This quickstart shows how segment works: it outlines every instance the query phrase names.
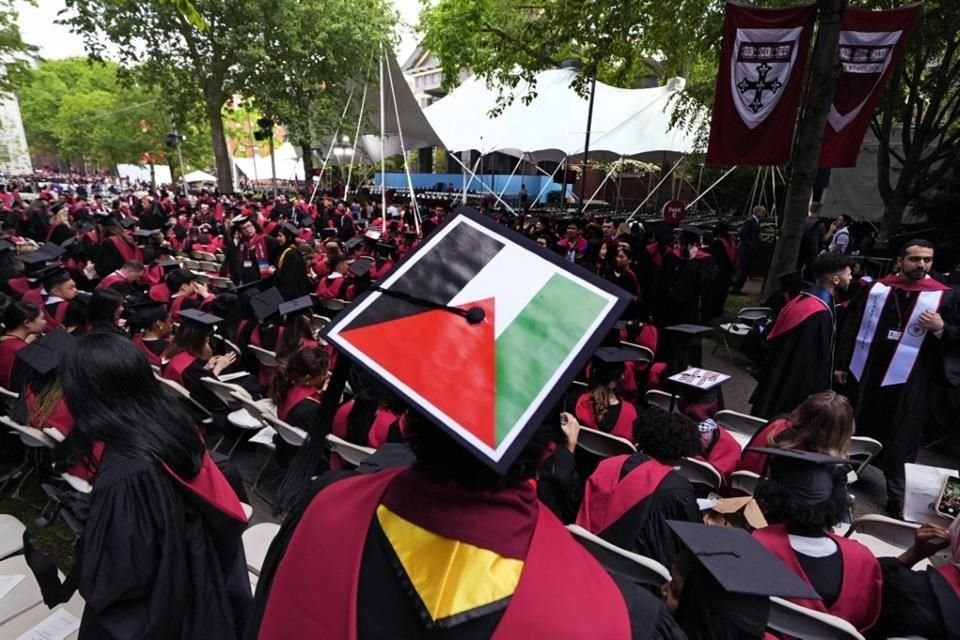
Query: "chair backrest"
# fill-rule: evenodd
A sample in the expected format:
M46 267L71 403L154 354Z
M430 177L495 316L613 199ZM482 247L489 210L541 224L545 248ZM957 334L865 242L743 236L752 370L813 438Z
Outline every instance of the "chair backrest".
M675 402L673 402L673 396L669 393L659 390L654 389L646 391L645 396L647 403L661 408L667 411L671 411L671 405L676 406Z
M8 389L4 387L0 386L0 397L4 397L12 400L16 400L19 398L19 394Z
M199 263L197 261L190 259L184 259L181 263L180 267L187 270L196 271L200 269Z
M201 382L225 404L229 408L235 408L237 404L237 400L233 394L238 393L247 393L245 389L235 384L220 381L210 377L202 377Z
M328 310L337 311L341 310L347 306L349 302L345 300L337 299L321 298L319 301L320 306Z
M33 448L52 448L56 445L56 441L39 429L18 423L7 416L0 416L0 423L10 428L17 434L24 445Z
M277 367L278 363L275 352L253 345L248 345L248 348L261 365L266 367L273 368Z
M637 361L646 364L653 362L655 355L653 351L646 347L641 345L625 341L621 341L622 346L636 352Z
M920 526L919 524L907 522L878 514L867 514L855 519L845 534L845 537L851 537L855 539L860 539L856 534L864 534L882 541L903 551L914 543L915 532Z
M658 586L671 580L669 569L654 559L625 550L597 536L578 525L573 524L566 527L578 542L603 566L610 571L620 574L643 584Z
M209 276L209 284L213 287L220 289L229 289L234 286L232 281L227 278L222 277L218 276Z
M869 437L861 436L852 436L850 442L847 456L858 460L860 464L855 471L858 475L862 473L865 468L882 449L882 444L877 440Z
M357 466L376 451L376 449L355 444L342 439L332 434L326 435L326 441L331 451L337 454L345 461L353 466Z
M716 413L714 420L729 431L742 434L748 436L748 439L754 435L767 424L767 420L739 412L730 410L721 410Z
M594 455L605 458L637 452L635 446L626 439L591 428L581 427L577 442L578 447Z
M692 483L705 486L712 490L718 489L722 483L722 476L710 463L696 459L684 457L680 461L677 471Z
M299 447L303 446L309 437L305 430L293 426L274 416L264 413L261 415L267 423L274 428L280 437L288 444L295 447Z
M199 263L201 270L207 273L214 274L219 273L220 266L218 262L210 255L210 260L204 260Z
M740 470L732 473L729 477L729 483L731 490L738 491L753 496L757 487L762 477L753 472L744 470Z
M770 615L767 627L779 633L792 637L813 640L863 640L863 636L848 622L836 616L812 610L777 597L770 597Z
M317 314L312 314L310 320L312 329L316 334L323 329L331 320L329 317Z
M208 409L192 398L188 390L180 384L172 380L166 378L159 374L155 374L156 379L176 396L189 404L195 408L208 418L213 418L212 414Z
M268 551L273 540L276 536L280 528L279 524L268 522L264 522L252 526L246 529L242 535L245 556L248 570L259 576L260 572Z
M771 307L745 307L740 309L737 313L735 321L752 325L761 320L772 318L773 312Z
M272 402L260 401L255 401L245 390L241 389L242 393L239 391L231 391L234 400L239 401L251 416L261 421L265 421L265 415L275 416L275 406L272 410L266 410L264 405L273 406Z

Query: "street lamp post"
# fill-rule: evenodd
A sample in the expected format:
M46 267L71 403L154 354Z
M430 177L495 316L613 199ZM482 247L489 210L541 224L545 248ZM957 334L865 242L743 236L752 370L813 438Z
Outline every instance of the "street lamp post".
M172 132L167 134L166 141L168 147L175 147L177 151L178 159L181 175L181 182L183 190L184 199L189 195L185 174L182 155L182 142L186 137L176 132Z

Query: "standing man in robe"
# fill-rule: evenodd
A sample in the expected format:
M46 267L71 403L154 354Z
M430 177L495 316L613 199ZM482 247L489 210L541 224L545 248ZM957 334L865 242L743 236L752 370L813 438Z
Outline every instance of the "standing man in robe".
M811 268L818 283L787 303L766 337L770 347L770 355L751 399L753 415L768 418L792 411L811 394L831 389L833 358L836 335L836 292L847 288L852 280L850 259L842 255L827 253L816 258Z
M739 269L732 285L730 293L734 295L741 295L743 287L751 272L754 261L760 246L760 239L761 223L767 216L766 206L758 205L753 208L751 215L741 226L738 232L738 253Z
M227 256L226 261L229 267L231 279L238 285L250 283L270 277L275 270L280 251L280 245L276 238L264 234L251 218L244 216L237 216L232 221L233 236L228 244L226 252Z
M899 251L896 263L900 273L888 276L865 288L851 303L838 340L836 382L849 385L848 394L855 407L858 433L878 439L884 446L876 462L887 477L887 513L902 517L905 482L904 463L916 461L922 428L927 414L932 385L939 383L955 387L960 385L960 328L957 293L929 276L934 256L934 246L926 240L914 239L906 242Z

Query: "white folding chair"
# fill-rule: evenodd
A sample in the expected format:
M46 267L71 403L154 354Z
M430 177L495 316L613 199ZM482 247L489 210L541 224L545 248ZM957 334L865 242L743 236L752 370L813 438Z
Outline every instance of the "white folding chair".
M251 414L245 407L241 407L233 394L244 391L242 387L228 382L223 382L210 377L202 377L201 382L225 404L230 411L227 416L228 423L241 430L259 430L265 425L260 418ZM241 441L242 437L237 437L226 455L229 459Z
M792 637L807 640L864 640L862 635L848 622L836 616L812 610L777 597L770 597L770 614L767 627L779 633Z
M15 490L11 496L18 499L22 489L30 475L40 470L42 462L42 450L51 449L56 445L56 441L39 429L18 423L7 416L0 416L0 423L9 428L16 433L21 441L27 449L24 461L12 475L0 485L0 493L4 490L9 482L14 479L20 474L20 480Z
M6 399L15 401L15 400L19 399L19 394L8 389L4 387L0 386L0 399Z
M692 458L684 457L680 461L677 471L689 480L692 484L706 487L708 491L715 491L722 485L722 476L710 463Z
M318 314L312 314L310 320L312 329L315 334L319 333L331 320L329 317Z
M209 285L214 288L222 290L231 288L234 286L232 281L224 277L210 275L209 278Z
M219 273L220 265L219 263L212 259L208 261L206 260L199 262L200 267L203 272L213 275Z
M201 251L197 250L191 252L191 257L195 260L199 261L203 261L216 262L214 254L205 251Z
M755 434L767 424L767 420L739 412L730 410L721 410L716 413L714 420L719 424L726 428L743 448Z
M21 551L23 547L22 543L22 539L25 528L24 524L12 515L6 514L0 514L0 559L6 558Z
M253 345L248 344L247 347L261 365L262 366L270 368L274 368L278 366L277 356L275 352Z
M859 466L848 475L848 483L855 482L866 467L876 456L881 450L883 445L875 439L863 436L852 436L848 448L848 457L859 461Z
M675 410L676 404L672 394L660 390L653 389L646 391L645 398L647 403L661 408L667 411Z
M878 557L895 557L914 544L916 530L921 526L917 523L907 522L879 514L866 514L855 519L843 536L857 541L867 547ZM929 560L923 560L923 566L929 565Z
M722 343L726 350L731 363L735 361L730 345L728 341L728 336L742 339L753 329L755 325L761 321L770 319L773 314L771 307L744 307L739 310L732 322L722 323L718 327ZM714 354L719 346L719 343L714 349Z
M198 411L203 416L202 421L203 425L212 423L213 418L212 414L209 410L192 398L188 390L180 384L172 380L165 378L161 375L155 374L156 379L171 392L174 396Z
M729 482L731 490L739 491L751 496L754 495L756 488L762 477L755 473L745 470L740 470L732 473L729 478Z
M320 306L330 311L339 311L349 305L349 301L339 299L319 298L319 304Z
M597 536L578 525L573 524L566 527L576 539L604 568L644 584L658 586L669 581L671 577L668 569L662 564L651 558L625 550Z
M242 538L248 571L259 577L267 553L272 542L280 528L280 524L272 523L259 523L248 528L242 533Z
M180 267L184 269L196 272L196 271L200 271L200 266L198 261L190 259L184 259L181 263Z
M376 451L374 448L358 445L342 439L333 434L326 435L326 442L332 453L339 455L344 461L353 466L357 466Z
M626 439L591 428L581 427L576 446L598 457L605 458L626 454L628 455L636 452L635 446Z
M264 412L263 417L269 425L273 427L284 442L295 447L301 447L309 439L309 434L302 429L295 427L276 417Z
M641 345L625 341L621 341L621 346L636 352L636 361L645 364L653 362L655 355L653 351L646 347Z

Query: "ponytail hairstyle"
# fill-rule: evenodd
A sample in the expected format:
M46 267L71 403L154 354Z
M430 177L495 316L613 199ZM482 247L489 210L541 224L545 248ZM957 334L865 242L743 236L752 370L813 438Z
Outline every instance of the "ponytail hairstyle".
M617 390L625 369L623 363L606 363L595 357L591 363L590 377L591 391L590 401L597 423L602 422L609 408L617 397Z
M329 367L329 357L325 349L318 347L304 347L294 352L285 362L281 362L274 371L269 392L269 396L276 406L280 407L292 388L308 379L325 375Z
M37 305L29 302L19 301L15 301L7 305L3 312L2 319L2 333L5 334L22 326L26 323L35 320L41 316L41 310Z

